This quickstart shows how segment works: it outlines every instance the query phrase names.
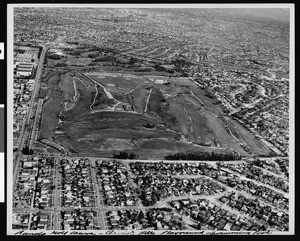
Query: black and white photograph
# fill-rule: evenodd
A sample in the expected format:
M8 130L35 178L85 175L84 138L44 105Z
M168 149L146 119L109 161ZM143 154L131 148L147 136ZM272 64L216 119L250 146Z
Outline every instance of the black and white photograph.
M294 4L271 4L7 4L7 235L213 235L271 235L293 235L295 231L294 115L295 82L294 47Z

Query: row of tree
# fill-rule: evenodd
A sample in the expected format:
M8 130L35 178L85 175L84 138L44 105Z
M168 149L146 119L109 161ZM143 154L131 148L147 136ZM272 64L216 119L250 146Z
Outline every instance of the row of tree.
M47 54L47 58L56 60L61 59L61 56L57 54L52 52L48 52Z
M163 158L166 160L202 160L221 161L235 160L239 160L242 158L241 155L234 153L218 153L210 152L212 153L202 152L188 152L182 153L184 152L178 152L180 153L170 154L167 155Z
M120 62L118 58L113 56L102 56L104 57L99 57L92 60L92 62L118 62L116 63Z
M114 153L113 155L113 158L120 159L137 159L138 157L139 156L133 153L121 152L118 153Z

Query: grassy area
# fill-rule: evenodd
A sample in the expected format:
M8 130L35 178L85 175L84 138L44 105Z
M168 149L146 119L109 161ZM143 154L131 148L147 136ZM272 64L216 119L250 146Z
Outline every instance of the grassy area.
M173 98L168 98L167 100L170 105L171 110L178 122L178 126L177 131L181 131L184 135L186 137L188 137L190 131L189 124L189 119L187 115L183 114L184 113L184 109L180 101L176 98L172 97Z
M160 72L139 72L139 77L120 76L120 74L138 74L132 69L126 69L119 66L88 66L92 59L88 57L88 52L82 51L76 56L65 52L66 56L58 60L48 59L48 65L54 66L60 63L68 63L66 67L45 68L41 85L43 89L40 94L48 99L44 105L41 125L38 137L56 141L77 155L87 155L111 156L112 152L131 150L142 158L152 157L160 158L173 152L200 151L228 152L231 147L244 155L248 155L239 142L245 143L256 154L268 154L270 150L266 147L251 133L238 123L229 118L228 122L221 118L224 114L219 106L213 104L214 100L210 99L195 83L187 78L168 78L169 74ZM96 86L92 81L81 74L81 72L93 71L106 72L117 70L118 76L90 76L94 80L106 87L115 99L123 103L129 104L129 110L134 110L138 113L104 111L100 112L93 112L90 108L95 100L92 110L103 110L116 104L115 100L109 99L101 86ZM200 145L179 142L182 134L191 141ZM156 83L150 79L157 79L165 79L171 83L165 84ZM146 115L143 115L150 90L151 92ZM75 104L73 98L75 94L74 80L78 94L78 99ZM73 107L65 111L64 102L68 102L67 107ZM55 130L61 131L65 134L56 135ZM58 127L59 115L63 121ZM205 147L207 143L211 143L211 147ZM82 65L82 67L70 65ZM219 148L220 144L224 148Z
M177 152L196 151L210 152L214 151L216 153L228 153L229 151L225 149L217 148L211 148L203 147L175 141L163 140L158 140L160 139L156 140L141 140L140 148L138 150L134 150L134 153L139 155L139 158L145 158L145 159L149 157L156 158L162 158L166 155L172 153Z
M143 87L137 87L131 94L131 95L133 99L133 105L135 106L135 110L140 113L143 113L145 108L146 103L149 90L148 90Z
M104 138L112 138L131 139L135 140L142 139L165 138L169 138L172 139L176 137L176 133L170 132L166 130L158 130L155 128L151 129L147 129L147 128L141 125L143 123L136 123L133 121L124 122L122 121L111 121L101 122L93 121L95 122L81 123L63 123L59 129L63 131L67 136L71 136L75 138L90 138L95 139Z
M55 128L57 127L59 119L58 120L58 115L60 111L63 107L61 103L62 99L50 99L52 100L47 100L43 107L43 111L41 121L40 131L39 132L38 139L43 139L43 138L51 140L54 140L55 134Z
M190 131L191 131L189 137L190 137L192 141L199 143L204 144L207 142L211 142L213 145L214 134L213 136L213 131L209 126L202 111L197 109L198 108L192 105L186 105L186 109L192 120L192 127Z
M164 97L160 89L156 87L153 87L149 100L147 111L147 114L156 118L158 118L164 122L169 128L177 130L177 120L176 118L171 111L169 104Z
M117 103L114 99L108 99L108 98L106 94L101 86L97 86L97 91L98 93L95 99L95 102L92 107L93 109L94 110L105 109L112 106ZM95 94L97 94L93 92L93 96Z
M249 156L247 152L242 148L237 140L231 135L228 132L225 128L221 121L211 112L207 111L205 111L205 117L207 122L209 126L209 128L211 128L217 141L223 146L227 146L236 150L242 154L248 156Z
M48 95L47 93L48 100L45 101L43 107L43 111L41 121L40 131L38 137L40 139L45 138L51 140L53 140L55 136L55 132L54 134L55 129L58 124L58 115L60 111L64 108L62 102L63 104L63 97L61 94L61 90L59 86L60 78L60 74L56 73L47 79L47 81L49 88Z
M35 143L34 147L37 148L46 148L46 146L40 142L35 142Z
M68 74L64 74L66 75L62 76L60 83L61 90L63 91L64 102L68 103L67 104L66 107L69 108L73 105L74 101L73 97L75 96L75 91L74 86L73 77Z
M48 148L45 150L49 153L61 153L55 149L49 147L50 148Z
M106 76L102 78L95 76L88 76L90 77L94 80L98 82L108 88L110 88L109 84L110 85L114 85L116 89L121 89L125 91L129 91L133 89L146 81L141 78L127 78L125 75L125 78L121 76L114 77L112 76ZM119 75L123 73L118 73L118 75Z
M246 129L238 122L232 119L229 122L229 126L231 130L235 131L235 132L240 140L244 143L249 146L252 151L257 155L269 155L272 151L262 143L262 142L255 138L255 137L250 131Z
M63 120L76 121L81 115L85 115L86 112L91 110L89 108L92 103L94 99L94 96L96 91L94 85L91 81L88 81L81 77L80 76L80 80L76 79L75 78L76 82L77 90L79 94L79 98L77 104L71 109L67 111L64 111L61 116Z

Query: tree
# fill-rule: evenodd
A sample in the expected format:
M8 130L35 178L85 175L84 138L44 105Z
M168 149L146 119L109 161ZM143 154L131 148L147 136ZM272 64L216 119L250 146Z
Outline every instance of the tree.
M31 155L35 152L27 146L25 146L22 150L22 154L25 155Z
M234 153L223 154L213 153L215 152L210 153L202 152L188 152L184 153L181 153L169 154L164 157L167 160L207 160L216 161L235 160L239 160L241 159L241 155L238 155Z
M145 216L142 210L140 210L138 218L140 220L144 218Z
M136 154L132 153L122 152L118 152L120 153L115 153L111 154L113 155L113 158L122 159L134 159L138 157Z

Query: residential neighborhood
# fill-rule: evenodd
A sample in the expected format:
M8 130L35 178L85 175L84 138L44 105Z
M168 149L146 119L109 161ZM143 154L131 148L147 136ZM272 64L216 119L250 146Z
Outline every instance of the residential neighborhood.
M151 161L153 162L122 160L114 160L94 158L85 158L33 157L21 160L14 202L15 218L14 223L15 227L21 227L26 225L32 229L43 229L45 224L46 229L60 229L64 230L75 229L81 230L118 229L151 229L155 230L172 229L245 230L272 230L283 231L287 229L289 221L288 206L288 192L279 189L275 183L269 187L263 186L265 179L253 179L250 175L252 171L243 172L247 168L254 168L268 173L268 178L282 176L282 181L288 181L287 177L283 178L284 174L273 159L261 160L269 165L257 167L249 160L245 160L242 164L233 162L177 161ZM267 170L268 166L273 166L276 173Z

